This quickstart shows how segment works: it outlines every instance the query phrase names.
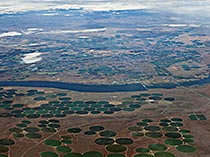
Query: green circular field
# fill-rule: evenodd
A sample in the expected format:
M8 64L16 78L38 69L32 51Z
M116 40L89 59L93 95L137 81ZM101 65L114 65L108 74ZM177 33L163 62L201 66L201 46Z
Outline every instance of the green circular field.
M183 142L188 143L194 143L194 140L190 138L185 138L187 139L183 139Z
M143 128L146 130L151 131L157 131L161 130L159 126L147 126Z
M9 151L9 148L5 146L1 145L0 146L0 153L5 153Z
M166 144L173 146L180 145L182 144L182 141L178 139L166 139L165 141L165 145Z
M163 98L156 96L152 96L150 97L149 98L149 99L154 100L161 100Z
M113 137L117 135L118 134L112 131L102 131L104 132L100 132L99 135L105 137Z
M171 118L172 121L181 122L184 120L180 118Z
M178 131L183 134L190 133L190 131L189 130L181 129L183 130Z
M134 143L135 142L131 139L127 138L120 138L116 139L116 141L117 144L125 145L129 145Z
M84 133L86 135L95 135L97 133L95 131L89 130Z
M172 122L171 124L170 122L170 125L175 127L179 127L183 126L183 123L176 122Z
M62 152L66 153L71 152L71 148L70 148L66 146L57 146L56 149L58 152Z
M56 119L50 119L49 122L52 123L59 123L60 121Z
M30 132L25 135L25 136L29 138L35 139L42 138L42 136L41 135L37 133Z
M15 143L13 140L9 139L0 139L0 145L6 145L4 146L14 145Z
M110 145L106 147L106 151L107 150L110 152L114 152L115 153L119 152L123 152L127 150L127 148L125 146L116 144L112 144L114 145Z
M102 153L95 151L90 151L85 153L84 152L83 157L103 157Z
M169 101L174 101L176 99L172 97L166 97L168 98L164 98L164 100Z
M125 157L125 155L121 154L108 154L107 157Z
M100 111L91 111L91 114L100 114Z
M181 136L181 134L172 132L167 132L169 133L165 133L165 136L169 138L180 138Z
M152 144L148 146L149 149L155 151L163 151L167 149L167 147L165 145L161 144Z
M110 138L99 138L95 140L95 143L99 145L110 145L114 143L114 140Z
M83 155L79 153L68 153L63 156L64 157L83 157Z
M45 132L52 133L56 132L56 129L52 128L42 128L41 131Z
M152 94L147 93L143 93L141 94L140 95L140 96L147 97L151 95Z
M147 132L146 135L147 137L154 138L159 138L163 136L160 132Z
M169 152L157 152L156 154L155 152L155 157L175 157L175 155Z
M57 154L53 152L50 151L46 152L41 152L40 155L42 157L58 157L58 154Z
M149 124L145 122L139 122L137 123L136 124L136 125L141 126L147 126Z
M40 117L45 118L52 118L53 116L53 114L44 114Z
M69 139L64 139L60 141L63 143L66 144L72 144L72 141Z
M153 122L153 120L149 119L144 119L141 121L148 123L149 123Z
M24 124L19 123L21 124L16 124L17 127L22 127L20 128L27 127L27 126L28 125Z
M160 126L164 126L165 127L169 125L169 124L165 122L163 122L159 123Z
M0 154L0 157L9 157L5 154Z
M128 128L128 130L133 131L142 131L144 129L142 127L138 126L132 126Z
M139 148L135 149L136 152L141 153L149 153L151 151L149 149L145 148Z
M60 146L62 143L60 141L56 140L45 140L44 143L49 146Z
M30 118L36 118L40 117L40 114L29 114L25 117Z
M196 150L193 146L185 145L179 145L181 146L177 146L176 149L181 152L188 153L192 153L196 151Z
M193 135L189 134L184 134L183 137L186 138L193 138Z
M39 132L39 128L33 127L28 127L24 129L26 132Z
M18 134L13 134L13 137L17 138L21 138L24 137L24 134L16 133Z
M132 157L155 157L153 155L147 154L137 154Z
M25 105L23 104L14 104L13 107L16 108L21 108Z
M65 92L61 93L58 93L55 95L60 96L67 96L67 93L63 93Z
M58 124L48 124L48 127L55 128L59 128L62 127Z
M163 127L162 130L167 131L178 131L178 128L174 127L173 127L165 126L167 127Z
M15 128L10 128L9 130L10 132L14 132L19 133L23 131L21 128L13 127Z
M138 132L133 132L131 135L134 137L143 137L144 135L144 133Z
M70 133L80 133L81 131L81 129L79 128L69 128L67 131Z
M169 123L172 121L168 119L161 119L160 122Z

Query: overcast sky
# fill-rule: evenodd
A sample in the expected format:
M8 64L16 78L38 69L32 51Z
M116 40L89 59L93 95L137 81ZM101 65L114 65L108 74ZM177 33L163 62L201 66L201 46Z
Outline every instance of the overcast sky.
M29 11L36 10L46 10L59 8L63 9L78 8L82 8L85 10L90 10L94 11L99 10L103 11L112 10L123 10L142 9L146 9L152 11L167 11L182 14L194 15L199 16L210 16L210 0L1 0L0 3L0 14L5 13L12 13Z

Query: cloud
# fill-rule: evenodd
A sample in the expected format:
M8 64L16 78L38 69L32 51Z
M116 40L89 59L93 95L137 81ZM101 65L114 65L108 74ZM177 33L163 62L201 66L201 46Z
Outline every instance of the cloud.
M202 25L194 24L163 24L163 26L172 27L199 27Z
M97 28L95 29L90 29L76 30L55 30L47 32L41 32L37 34L64 34L79 33L91 33L98 32L102 32L106 31L106 28Z
M25 54L23 58L22 59L24 63L28 64L35 63L42 60L42 57L40 57L41 53L35 52L33 53Z
M7 37L19 36L22 35L21 33L13 31L9 32L5 32L0 34L0 38Z
M99 11L120 10L127 10L146 9L148 10L173 12L182 14L186 14L190 15L190 14L198 16L210 15L210 1L208 0L169 0L165 1L161 0L109 0L44 0L40 1L36 0L8 0L4 1L0 1L0 13L12 13L28 11L35 10L39 10L62 9L77 9L82 8L85 10Z

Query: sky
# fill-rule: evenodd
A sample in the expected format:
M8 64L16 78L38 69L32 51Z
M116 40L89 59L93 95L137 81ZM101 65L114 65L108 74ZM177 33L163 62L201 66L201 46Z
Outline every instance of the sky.
M210 0L40 0L3 0L1 1L0 2L0 14L9 13L14 13L30 11L50 10L55 9L76 9L81 8L85 10L92 11L99 11L120 10L128 10L143 9L147 10L152 11L171 12L179 14L185 14L195 16L202 16L206 17L210 16Z

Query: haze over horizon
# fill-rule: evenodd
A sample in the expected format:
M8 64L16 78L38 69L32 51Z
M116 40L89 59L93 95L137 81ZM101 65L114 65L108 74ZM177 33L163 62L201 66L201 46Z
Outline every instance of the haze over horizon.
M10 14L22 12L33 11L49 10L60 9L81 9L89 11L98 11L121 10L135 10L144 9L150 11L165 12L169 12L194 16L202 16L207 17L210 12L210 1L206 0L195 0L197 1L188 0L182 1L184 0L170 0L166 1L158 0L130 0L129 2L125 0L90 0L86 1L82 0L44 0L40 1L32 0L8 0L6 1L1 1L0 4L0 14Z

